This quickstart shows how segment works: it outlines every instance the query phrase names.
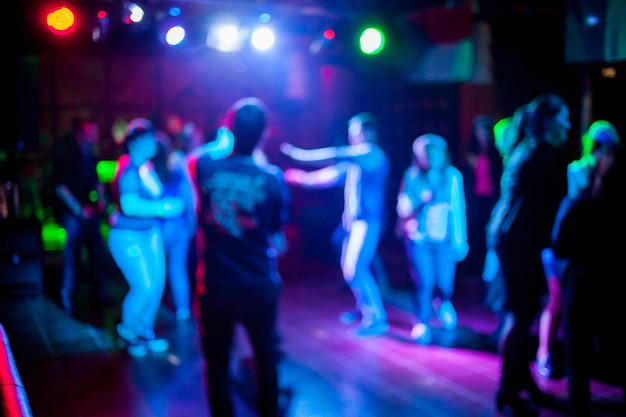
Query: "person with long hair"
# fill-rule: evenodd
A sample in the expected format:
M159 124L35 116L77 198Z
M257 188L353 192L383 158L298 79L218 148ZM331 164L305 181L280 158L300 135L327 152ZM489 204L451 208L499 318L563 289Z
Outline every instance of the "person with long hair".
M487 227L487 249L496 251L492 259L499 264L504 280L506 317L499 345L502 361L500 384L496 397L496 408L501 411L507 410L516 415L527 413L538 405L550 405L555 399L539 389L530 371L528 353L531 349L529 334L535 319L541 310L546 284L542 260L542 250L550 245L551 231L560 202L567 192L567 158L562 149L567 142L570 125L568 104L559 96L554 94L539 95L528 104L528 119L524 137L511 153L505 166L501 181L501 194ZM530 400L524 399L523 394L527 394Z

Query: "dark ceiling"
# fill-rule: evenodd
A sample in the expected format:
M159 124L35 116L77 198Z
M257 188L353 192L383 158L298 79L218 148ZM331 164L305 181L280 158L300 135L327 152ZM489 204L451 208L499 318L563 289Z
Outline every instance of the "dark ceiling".
M398 17L435 7L458 8L467 1L471 3L475 18L495 22L506 26L509 20L531 20L537 18L561 18L564 14L566 0L136 0L154 11L175 4L190 10L196 10L198 16L209 11L234 10L265 11L286 16L289 24L297 27L302 31L316 32L317 28L325 22L334 19L349 21L354 18L363 16ZM41 21L37 21L37 12L47 0L10 0L15 10L15 15L20 19L17 26L21 32L16 45L26 49L34 47L40 48L49 41L45 39L48 35ZM64 0L87 9L104 6L112 10L122 10L125 0ZM127 30L118 23L117 28L111 26L111 32L123 32Z

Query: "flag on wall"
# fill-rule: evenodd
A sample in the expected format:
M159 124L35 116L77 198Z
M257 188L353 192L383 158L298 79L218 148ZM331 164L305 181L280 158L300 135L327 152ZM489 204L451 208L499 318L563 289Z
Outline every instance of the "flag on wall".
M456 7L438 6L417 11L407 15L406 20L411 33L411 40L407 47L407 54L409 61L407 76L410 82L419 84L424 83L443 83L466 82L474 80L478 73L482 81L490 81L490 71L485 71L485 66L489 66L490 62L483 62L489 55L488 48L482 48L485 42L489 42L489 33L483 26L477 31L473 21L472 1L466 0ZM488 52L486 57L483 52Z

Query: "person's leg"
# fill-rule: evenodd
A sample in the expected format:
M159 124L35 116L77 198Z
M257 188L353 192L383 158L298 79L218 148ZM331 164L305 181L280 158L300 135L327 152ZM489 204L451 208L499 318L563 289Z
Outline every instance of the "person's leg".
M452 298L454 294L455 284L456 262L454 255L454 249L450 246L446 244L437 245L433 245L434 253L436 287L440 290L441 296L441 304L438 313L440 319L445 329L454 329L457 325L457 314L452 302Z
M75 292L77 271L79 263L79 259L81 246L80 220L74 216L65 213L61 218L60 223L66 234L66 239L63 251L63 258L64 256L61 288L60 293L62 306L68 315L73 315L75 312Z
M258 376L258 391L257 404L260 417L276 417L278 412L278 401L279 391L275 333L279 288L271 288L260 293L249 294L246 304L246 312L244 322L255 354Z
M190 282L187 266L190 240L185 236L182 236L175 241L171 242L167 256L167 278L170 288L176 316L176 320L188 320L191 316L191 304L190 299L191 295Z
M600 320L593 312L589 310L590 304L584 299L593 294L586 294L575 288L577 284L573 283L567 289L564 319L563 323L565 338L565 344L566 372L571 410L574 416L585 416L591 413L591 381L593 350L593 343L596 326L595 320Z
M164 291L166 278L165 265L165 255L162 237L162 232L160 227L155 227L150 230L146 243L147 245L143 252L145 263L145 278L147 281L144 289L143 310L141 317L142 331L141 336L150 339L154 339L154 333L155 325L159 309L161 305Z
M556 277L548 277L547 281L548 291L546 303L541 313L539 324L539 341L536 356L536 370L539 375L546 377L552 376L554 363L552 363L550 356L551 350L561 319L561 311L562 307L561 294L561 281Z
M208 291L202 298L200 303L201 317L201 339L204 355L206 360L207 390L210 411L212 416L234 417L234 411L231 396L231 387L229 375L230 353L233 338L234 320L229 307L232 303L226 302L214 291Z
M545 282L540 255L538 252L536 259L521 252L519 247L502 245L498 250L498 257L505 281L506 308L509 315L501 342L502 363L500 385L496 400L498 409L502 409L506 406L522 411L526 406L520 398L521 391L527 391L534 399L542 400L545 395L539 390L530 371L528 354L532 349L529 333L535 318L540 311Z
M139 231L114 228L110 230L108 243L111 254L127 282L129 286L129 290L122 303L122 310L121 325L128 333L138 337L143 329L143 316L147 298L152 284L149 275L152 268L146 260L145 253L150 251L149 245L150 233L146 231Z
M411 263L414 270L414 275L416 294L416 319L411 332L411 338L417 342L423 344L429 344L432 339L432 334L429 323L432 313L432 304L436 281L435 272L434 254L430 245L425 243L415 243L410 240L407 244Z
M373 325L385 324L388 328L386 311L375 279L371 270L371 263L377 247L379 228L375 225L370 226L364 221L355 221L352 227L346 247L346 252L342 260L342 271L357 301L357 305L361 307L362 327L367 328Z
M88 268L90 272L92 280L92 284L91 291L93 296L99 301L108 301L109 298L107 294L105 285L104 262L106 254L103 237L101 231L101 222L97 219L90 219L84 223L85 241L88 253Z

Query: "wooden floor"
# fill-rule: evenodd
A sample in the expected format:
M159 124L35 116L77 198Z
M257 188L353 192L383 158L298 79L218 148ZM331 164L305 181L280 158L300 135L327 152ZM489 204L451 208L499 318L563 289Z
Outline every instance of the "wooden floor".
M280 363L281 401L284 417L395 417L412 416L481 417L494 415L494 395L498 386L500 361L487 339L497 324L495 316L483 306L484 289L480 279L458 276L455 302L459 315L459 327L452 332L435 328L433 345L421 347L410 340L410 297L405 288L397 285L399 274L406 274L401 253L394 249L384 256L390 280L385 287L384 296L390 316L391 330L387 335L373 338L358 338L350 334L349 327L339 322L338 315L354 303L351 293L344 287L336 265L316 261L291 253L282 263L285 285L280 312L279 326L284 356ZM158 331L169 339L171 346L168 352L139 359L129 357L115 345L114 327L119 317L119 305L98 308L86 302L82 305L77 319L69 319L48 296L4 298L0 305L0 322L4 326L34 417L209 417L204 379L204 361L199 349L198 328L195 322L177 323L165 299L158 318ZM626 416L621 389L595 380L593 386L594 405L599 416ZM244 365L232 378L238 389L236 404L242 417L254 416L249 406L251 387L248 368ZM547 380L537 377L538 384L564 401L566 397L565 379ZM124 280L112 269L108 289L120 303L126 289ZM566 416L565 408L541 410L540 415L547 417Z

